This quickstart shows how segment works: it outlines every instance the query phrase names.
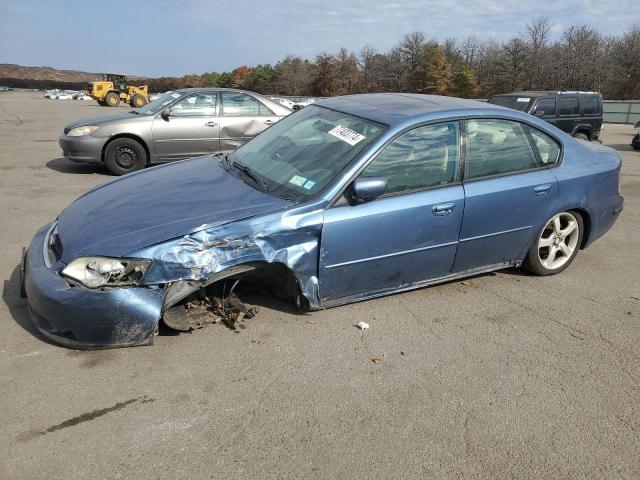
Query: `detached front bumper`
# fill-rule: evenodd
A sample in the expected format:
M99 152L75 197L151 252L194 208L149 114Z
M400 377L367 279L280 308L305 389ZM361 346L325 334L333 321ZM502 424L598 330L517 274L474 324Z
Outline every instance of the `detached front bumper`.
M37 232L30 245L24 261L24 286L31 318L39 331L54 342L74 348L108 348L151 344L161 316L165 290L139 287L123 288L116 288L109 290L93 290L79 286L71 287L58 272L65 266L59 262L48 268L44 261L44 245L50 224Z
M77 137L72 137L62 134L59 138L59 144L63 152L64 157L70 160L78 162L98 163L102 163L102 150L108 138L101 138L90 135L85 135Z

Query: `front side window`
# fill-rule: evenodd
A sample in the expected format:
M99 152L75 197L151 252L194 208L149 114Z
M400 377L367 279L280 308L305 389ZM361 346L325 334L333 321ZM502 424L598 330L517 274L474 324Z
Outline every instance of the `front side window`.
M530 128L529 130L536 146L543 164L549 166L557 163L561 149L559 143L549 136L534 128Z
M257 100L248 95L234 92L222 92L222 115L227 116L274 116L273 112Z
M197 94L191 95L179 101L171 107L171 114L176 117L193 116L216 116L216 109L217 93L199 93Z
M578 99L575 97L571 97L567 98L559 98L558 104L559 106L559 116L569 116L578 114Z
M381 135L385 127L378 123L344 113L312 105L298 111L284 118L248 142L230 155L226 164L231 172L244 178L242 168L248 167L250 174L265 182L269 193L280 197L302 200L317 193L329 184L373 142Z
M387 181L387 193L398 193L407 192L449 184L458 180L460 151L459 146L460 133L458 121L439 124L422 126L409 131L398 137L381 152L364 171L363 175L370 177L384 177Z
M590 96L585 95L580 97L580 103L582 114L587 115L595 115L599 113L599 105L598 98L594 95L588 95Z
M556 110L556 103L555 99L540 99L537 103L534 114L541 116L555 116Z
M518 122L508 120L486 119L466 121L466 146L465 179L471 179L511 173L536 168L538 164L536 157L522 125Z

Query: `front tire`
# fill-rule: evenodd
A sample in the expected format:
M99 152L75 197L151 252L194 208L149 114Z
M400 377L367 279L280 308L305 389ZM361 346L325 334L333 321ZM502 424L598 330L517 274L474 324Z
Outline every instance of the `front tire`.
M145 167L147 162L147 155L143 146L138 142L129 138L118 138L107 145L105 150L104 163L108 170L114 175L119 176L139 170Z
M131 97L130 106L134 108L140 108L146 104L147 103L145 97L139 94L135 94Z
M565 211L555 215L547 222L529 251L523 264L523 268L534 275L544 276L560 273L569 266L576 256L581 245L584 231L584 225L582 217L579 213L572 211Z

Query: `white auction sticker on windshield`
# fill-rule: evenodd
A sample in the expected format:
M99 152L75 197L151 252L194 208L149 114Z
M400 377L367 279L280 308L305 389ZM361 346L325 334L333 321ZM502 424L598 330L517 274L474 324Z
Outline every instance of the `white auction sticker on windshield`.
M516 99L517 102L529 102L531 98L521 97Z
M366 137L348 128L341 125L338 125L328 132L330 134L353 146L361 141L366 138Z
M305 177L297 176L299 175L294 175L289 181L289 183L300 187L304 185L307 180Z
M180 97L180 94L176 93L171 94L172 97L177 99L178 98Z

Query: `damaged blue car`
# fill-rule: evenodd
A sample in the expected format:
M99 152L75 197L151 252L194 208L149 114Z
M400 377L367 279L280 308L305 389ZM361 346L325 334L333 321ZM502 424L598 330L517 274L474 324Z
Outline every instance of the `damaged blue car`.
M181 329L185 302L223 282L247 279L264 283L302 309L315 310L417 288L488 271L521 266L537 276L562 272L579 252L610 229L624 206L619 191L621 158L613 149L574 139L545 122L527 114L471 100L411 94L369 94L326 99L286 117L231 154L195 158L134 173L99 186L75 200L54 222L38 230L23 258L23 290L34 323L43 334L58 343L78 348L98 348L150 344L161 321Z

